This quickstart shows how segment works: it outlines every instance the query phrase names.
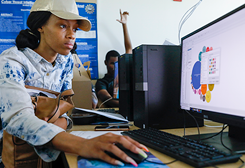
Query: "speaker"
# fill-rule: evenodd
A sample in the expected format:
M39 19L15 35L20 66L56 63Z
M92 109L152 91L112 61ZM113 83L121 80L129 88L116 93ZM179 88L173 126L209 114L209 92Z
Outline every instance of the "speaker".
M133 98L133 84L132 65L132 54L123 54L125 55L121 55L118 60L119 64L119 111L127 120L132 121L133 121L133 102L132 104Z
M134 124L141 128L147 128L149 127L161 129L170 128L177 128L186 127L196 127L196 124L193 118L181 111L180 106L180 92L181 54L181 46L159 45L141 45L133 49L133 76L134 80L133 87L133 104ZM197 119L199 126L203 126L203 119Z

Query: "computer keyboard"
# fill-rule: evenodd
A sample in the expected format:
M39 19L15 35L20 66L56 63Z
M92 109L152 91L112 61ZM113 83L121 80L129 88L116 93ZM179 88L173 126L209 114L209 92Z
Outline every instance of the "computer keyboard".
M119 112L113 108L103 108L101 109L97 109L97 111L106 112L110 113L114 113Z
M195 167L199 167L212 166L218 164L234 162L238 161L241 156L240 154L232 154L223 152L210 145L201 142L178 136L152 128L145 128L147 129L142 129L127 131L122 132L123 135L126 135L151 148L170 156L191 165Z

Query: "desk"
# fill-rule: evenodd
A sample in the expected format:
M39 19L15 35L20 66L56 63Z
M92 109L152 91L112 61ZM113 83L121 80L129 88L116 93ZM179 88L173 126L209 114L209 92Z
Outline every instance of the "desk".
M156 156L158 158L164 163L167 163L172 161L175 160L175 159L159 152L150 148L149 147L150 152ZM70 168L77 168L77 155L70 154L66 153L66 158ZM218 132L222 129L218 127L207 127L205 126L200 128L200 133L213 133ZM89 125L85 125L87 126L74 126L71 131L93 131L93 130L95 126ZM182 167L189 168L193 167L180 161L177 161L173 163L168 165L171 168L179 168ZM164 131L177 135L182 136L184 135L183 128L178 128L180 129L163 129ZM218 165L219 168L226 168L237 167L241 166L242 162L239 160L238 162L234 163L233 163ZM186 128L185 134L188 135L197 134L197 128ZM216 126L221 124L210 121L205 121L205 125ZM133 126L131 126L130 129L137 129L137 127ZM245 161L245 156L244 154L241 158L241 159Z

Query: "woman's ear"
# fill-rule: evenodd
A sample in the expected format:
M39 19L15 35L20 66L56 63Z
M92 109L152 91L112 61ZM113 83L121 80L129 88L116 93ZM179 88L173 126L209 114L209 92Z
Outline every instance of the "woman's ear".
M41 28L36 29L41 33L42 32L43 32L42 26Z
M107 67L107 62L108 61L104 60L104 63Z

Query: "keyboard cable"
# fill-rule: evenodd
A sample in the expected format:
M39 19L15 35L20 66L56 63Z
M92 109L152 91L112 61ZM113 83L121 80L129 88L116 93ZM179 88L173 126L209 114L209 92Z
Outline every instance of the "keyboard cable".
M162 163L151 161L147 159L144 161L148 161L147 162L156 164L161 165L167 165L175 162L179 160L176 159L168 163Z
M170 162L166 163L163 164L167 165L171 164L179 160L176 159Z

